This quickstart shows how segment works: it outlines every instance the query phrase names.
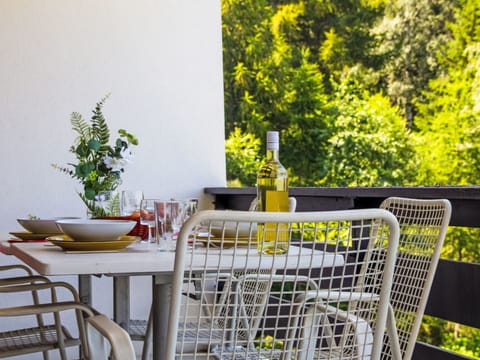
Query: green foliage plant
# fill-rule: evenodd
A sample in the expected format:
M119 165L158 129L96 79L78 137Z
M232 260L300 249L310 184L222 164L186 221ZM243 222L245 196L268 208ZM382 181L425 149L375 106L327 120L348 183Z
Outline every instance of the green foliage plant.
M334 104L335 112L332 123L332 135L329 139L329 152L326 161L328 165L326 176L318 181L317 185L354 186L372 186L405 185L411 183L414 179L414 172L412 160L414 150L410 140L410 132L405 126L403 119L389 102L388 98L379 93L373 94L366 90L354 79L346 78L337 88Z
M123 129L118 130L119 137L115 140L114 145L109 145L110 137L110 131L102 111L105 102L109 95L105 95L95 106L90 122L86 121L80 113L73 112L70 119L73 131L78 135L69 151L75 155L77 162L67 164L68 166L51 165L56 169L79 181L83 188L78 194L85 204L93 217L110 215L111 209L107 211L96 205L95 201L101 191L114 191L121 183L121 175L132 156L131 145L138 145L138 141L135 136Z
M259 154L260 145L261 141L252 134L242 132L241 128L235 128L226 141L226 158L229 165L229 169L227 173L227 181L232 182L237 181L244 186L254 186L256 183L256 175L260 161Z

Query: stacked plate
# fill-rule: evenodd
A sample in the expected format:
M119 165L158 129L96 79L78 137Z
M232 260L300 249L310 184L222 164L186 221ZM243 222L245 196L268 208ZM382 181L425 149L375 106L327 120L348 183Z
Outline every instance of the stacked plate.
M59 246L68 251L112 251L121 250L133 243L139 240L139 237L126 235L136 226L137 221L121 220L76 219L71 219L67 220L58 220L57 225L65 235L57 235L46 238L55 245Z
M61 229L58 227L56 222L59 220L70 219L77 219L79 218L67 217L57 217L59 218L45 219L17 219L17 222L27 231L10 232L10 234L22 240L38 240L47 238L47 237L63 233Z
M236 246L245 247L255 247L257 244L257 226L255 223L243 222L220 222L212 221L207 227L209 233L204 234L197 236L197 240L201 242L208 242L218 247L228 248Z

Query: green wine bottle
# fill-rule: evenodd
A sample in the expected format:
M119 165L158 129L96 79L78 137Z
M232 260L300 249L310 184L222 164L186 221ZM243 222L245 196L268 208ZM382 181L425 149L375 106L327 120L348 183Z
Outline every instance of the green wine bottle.
M286 170L279 160L279 132L270 130L267 134L267 146L265 162L261 166L257 175L257 211L288 212L288 176ZM258 240L258 252L266 254L282 254L287 252L289 244L289 233L287 224L266 223L264 224L258 224L257 234Z

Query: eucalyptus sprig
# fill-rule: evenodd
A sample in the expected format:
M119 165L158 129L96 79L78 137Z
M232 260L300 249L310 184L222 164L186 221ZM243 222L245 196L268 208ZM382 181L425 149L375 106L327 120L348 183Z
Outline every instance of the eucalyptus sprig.
M123 129L118 130L119 137L115 141L113 146L109 146L110 136L110 131L102 111L104 105L109 95L105 95L95 106L90 122L86 121L80 113L73 112L70 119L72 128L78 135L69 151L75 155L77 163L68 163L66 167L52 164L53 167L79 181L83 187L83 192L77 192L94 216L102 216L109 215L95 205L95 200L100 191L114 191L121 183L121 175L133 156L130 145L138 145L138 139L132 134Z

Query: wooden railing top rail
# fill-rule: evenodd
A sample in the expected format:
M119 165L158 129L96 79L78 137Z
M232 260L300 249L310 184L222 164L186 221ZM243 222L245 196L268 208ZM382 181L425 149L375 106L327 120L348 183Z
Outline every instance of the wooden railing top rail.
M452 217L449 226L480 227L480 186L416 186L414 187L315 187L289 188L289 195L297 197L297 211L335 210L357 208L378 207L383 199L392 196L397 196L415 198L448 198L452 204ZM480 300L480 289L477 285L480 278L480 264L475 264L445 260L441 260L439 264L427 306L426 314L478 328L480 328L480 313L477 308ZM247 210L250 202L256 195L256 189L252 187L236 188L216 187L204 188L205 193L213 196L216 209L228 209ZM443 360L462 360L467 358L462 356L427 344L417 343L413 357L414 360L434 359Z
M397 196L419 196L427 198L445 198L475 200L480 200L480 186L388 186L384 187L290 187L289 191L292 196L321 196L344 197L385 197L392 196L393 192ZM256 191L255 187L206 187L203 192L214 195L231 195L235 194L242 195L255 195Z
M289 188L289 195L297 197L297 211L308 211L335 210L357 208L378 207L382 200L390 196L396 196L418 198L445 198L450 200L452 204L452 217L449 225L455 226L480 227L480 186L408 186L404 187L293 187ZM215 197L215 208L220 209L233 209L242 210L247 209L251 200L256 194L256 189L252 187L233 188L223 187L209 187L204 189L205 193Z

